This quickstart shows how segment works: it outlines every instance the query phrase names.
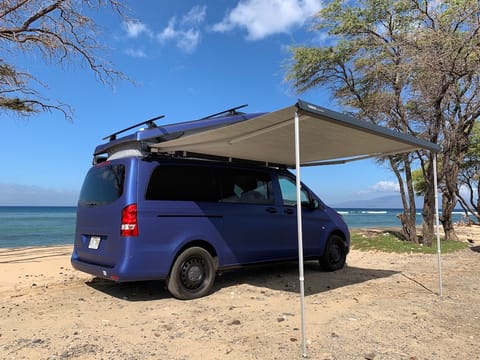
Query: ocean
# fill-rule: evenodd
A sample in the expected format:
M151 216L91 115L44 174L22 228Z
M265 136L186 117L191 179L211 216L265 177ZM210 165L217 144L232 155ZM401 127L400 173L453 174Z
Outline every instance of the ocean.
M73 244L75 225L76 207L15 207L0 207L0 248L34 246L44 246Z
M75 228L76 207L0 207L0 248L35 246L40 246L63 245L73 244ZM344 218L350 228L375 227L389 227L401 225L396 215L402 211L399 209L368 209L350 208L348 209L336 209ZM453 214L454 222L460 221L463 217L463 213L459 211ZM418 224L421 224L420 210L417 217Z

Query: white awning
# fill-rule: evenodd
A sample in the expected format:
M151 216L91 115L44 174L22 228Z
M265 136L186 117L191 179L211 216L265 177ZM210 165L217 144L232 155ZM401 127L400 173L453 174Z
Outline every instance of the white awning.
M327 163L341 163L370 157L409 152L419 149L424 149L435 152L440 152L440 146L408 135L362 121L300 100L296 105L257 117L208 130L202 130L181 136L175 139L157 143L151 146L161 152L180 151L261 162L284 165L296 169L298 250L302 333L302 356L307 357L305 329L302 216L300 192L300 167L307 165L319 165ZM442 294L438 208L438 199L436 198L436 213L440 295ZM435 177L435 194L437 193Z
M398 132L362 121L300 100L297 104L254 118L229 125L191 134L172 140L158 143L152 146L162 152L173 151L183 151L231 158L251 160L286 165L290 167L295 167L295 159L294 116L298 112L300 124L300 164L305 165L328 161L336 161L345 162L361 158L408 152L422 148L437 152L441 149L438 145Z

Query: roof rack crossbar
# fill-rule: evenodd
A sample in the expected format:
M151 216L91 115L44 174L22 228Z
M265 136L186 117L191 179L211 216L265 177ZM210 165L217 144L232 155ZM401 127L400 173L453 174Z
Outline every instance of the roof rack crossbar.
M212 118L220 115L227 114L227 113L230 115L236 115L240 114L235 110L237 110L245 107L249 105L248 104L244 104L242 105L225 110L221 112L217 113L201 118L200 120L204 120Z
M132 129L142 125L147 125L149 129L150 128L153 128L158 126L153 121L158 120L165 117L165 115L161 115L136 124L116 132L109 135L101 139L103 140L107 140L111 141L116 140L117 135L118 135Z

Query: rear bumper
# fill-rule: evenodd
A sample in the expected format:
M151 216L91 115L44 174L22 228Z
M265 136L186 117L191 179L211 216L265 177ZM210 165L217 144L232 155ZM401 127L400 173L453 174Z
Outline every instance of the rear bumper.
M101 278L121 282L135 281L156 280L163 280L167 278L168 273L162 273L154 271L144 266L140 266L143 264L136 264L131 261L127 264L112 266L104 266L83 261L79 258L75 251L74 251L71 257L71 263L73 268L79 271Z

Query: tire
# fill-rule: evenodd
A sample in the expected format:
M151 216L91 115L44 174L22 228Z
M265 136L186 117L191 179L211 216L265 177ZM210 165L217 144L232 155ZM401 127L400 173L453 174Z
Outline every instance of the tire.
M324 255L320 259L319 261L322 268L327 271L335 271L343 268L346 261L347 251L344 240L341 236L337 235L331 235L328 239Z
M213 286L215 278L215 267L213 259L210 253L206 250L200 247L191 247L182 252L175 261L170 272L169 278L167 280L167 286L168 290L175 298L183 300L189 300L202 297L208 294Z

